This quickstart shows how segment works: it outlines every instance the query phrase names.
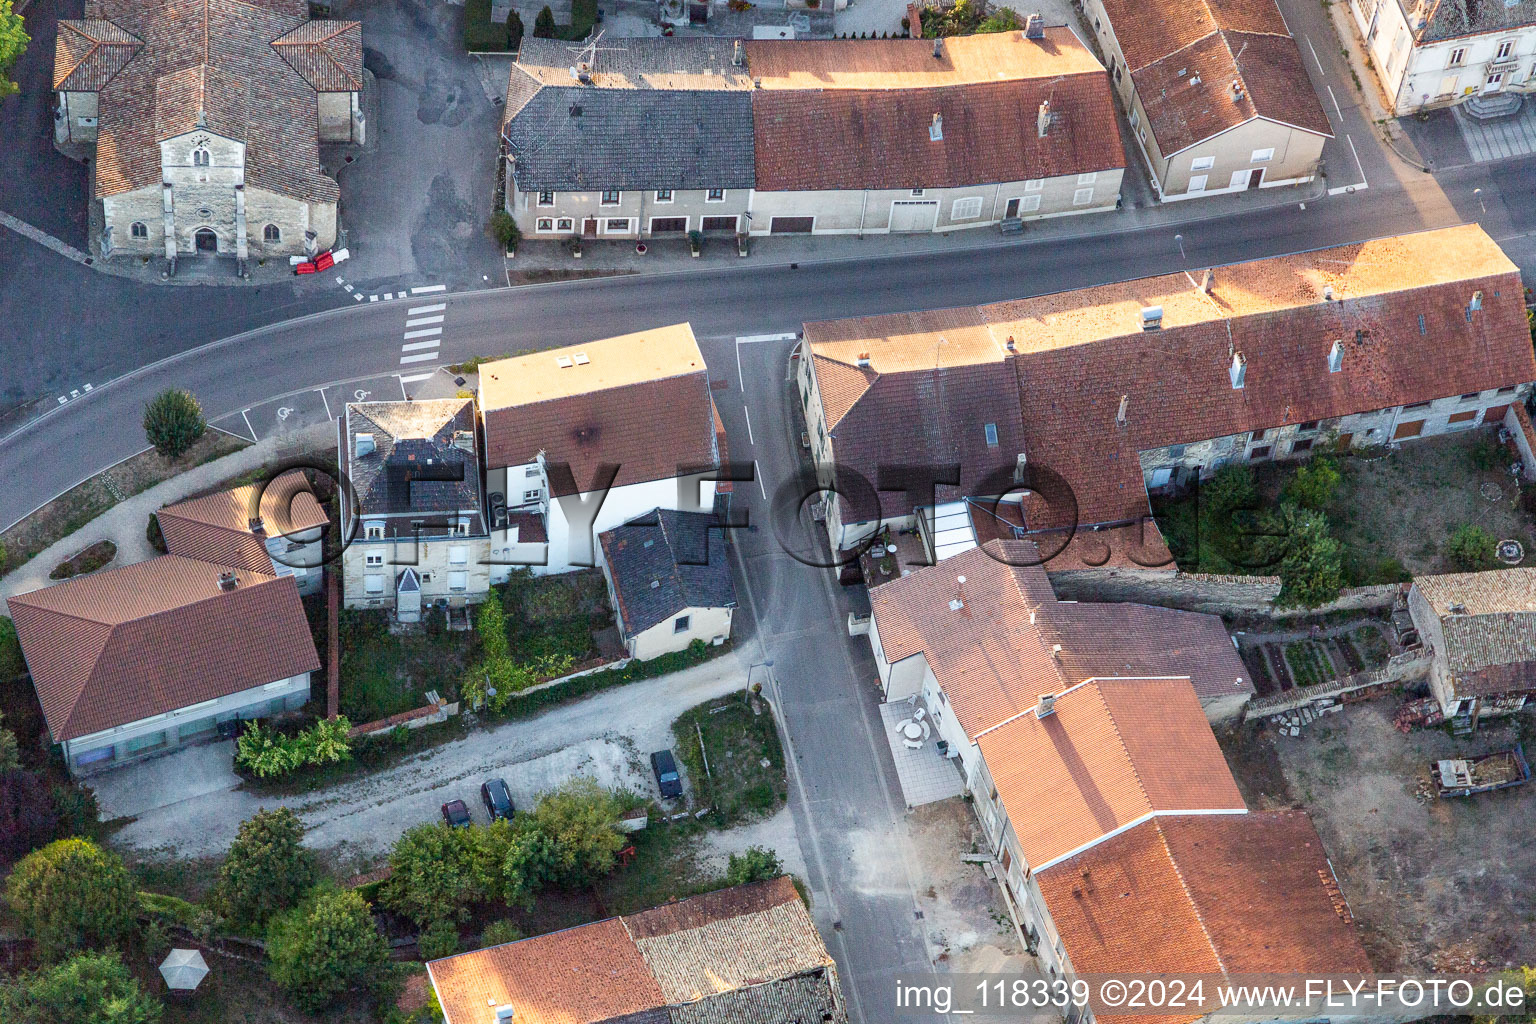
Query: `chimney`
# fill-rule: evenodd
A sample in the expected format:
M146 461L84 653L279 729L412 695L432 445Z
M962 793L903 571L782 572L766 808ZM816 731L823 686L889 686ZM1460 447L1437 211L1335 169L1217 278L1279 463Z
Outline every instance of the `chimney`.
M1202 291L1206 294L1210 294L1213 287L1214 273L1213 269L1208 268L1204 275L1202 285Z
M1048 98L1040 103L1037 114L1037 133L1039 137L1044 138L1047 134L1052 119L1050 101Z
M738 39L734 42L733 59L733 64L740 67L744 62L744 49L742 41Z
M931 141L941 141L943 138L943 122L942 115L936 112L932 116L929 132Z
M492 1024L512 1024L515 1014L515 1008L510 1004L502 1004L494 1007Z
M868 368L871 364L870 353L866 352L858 353L857 362L857 366L861 368Z
M1162 306L1143 307L1141 311L1142 329L1148 331L1160 329L1163 311Z
M1340 371L1342 367L1343 347L1341 340L1334 340L1328 356L1328 367L1330 373L1335 373Z
M265 529L263 520L260 515L249 518L248 527L250 533L260 536L265 534Z
M1234 103L1242 100L1244 93L1242 82L1238 79L1233 79L1230 85L1232 100Z
M1062 649L1062 644L1052 644L1052 657L1059 661Z
M1043 719L1053 713L1056 694L1046 693L1039 695L1035 715L1037 719Z
M218 585L220 590L226 592L235 590L238 585L238 580L236 574L232 571L221 572L218 578Z
M1037 40L1043 39L1044 33L1043 15L1037 12L1029 14L1026 19L1024 30L1024 39Z
M943 54L942 49L942 38L935 38L933 42L932 54L935 59L942 59Z
M1124 426L1126 422L1127 411L1128 407L1128 394L1122 394L1120 401L1116 419L1117 425Z
M1332 285L1326 285L1324 289L1324 296L1325 302L1334 300L1334 291Z
M475 448L473 431L463 430L455 430L453 436L453 446L465 451L473 452Z
M1245 357L1240 353L1234 351L1229 372L1233 389L1242 389L1245 383L1246 363Z
M361 457L372 453L376 450L375 447L374 438L372 433L358 433L355 437L355 457Z
M1010 335L1006 338L1005 347L1008 352L1016 352L1016 342L1014 337Z

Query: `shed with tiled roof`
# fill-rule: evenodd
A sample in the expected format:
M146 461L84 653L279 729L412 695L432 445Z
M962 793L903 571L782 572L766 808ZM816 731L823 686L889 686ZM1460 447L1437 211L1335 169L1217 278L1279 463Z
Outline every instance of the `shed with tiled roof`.
M1536 568L1518 567L1497 570L1416 576L1408 593L1408 609L1431 658L1430 685L1446 717L1475 723L1478 718L1513 713L1522 709L1536 692Z

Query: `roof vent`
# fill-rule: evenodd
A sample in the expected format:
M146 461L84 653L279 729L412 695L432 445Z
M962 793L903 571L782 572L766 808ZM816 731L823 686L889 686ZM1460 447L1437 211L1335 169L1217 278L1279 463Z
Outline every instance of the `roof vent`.
M494 1007L493 1024L511 1024L515 1016L515 1008L510 1004L502 1004Z
M660 585L659 579L653 579L650 583L650 589L658 589Z
M1024 30L1024 38L1032 40L1041 40L1044 36L1044 26L1042 13L1030 13L1026 19Z
M1116 420L1118 425L1124 426L1126 422L1127 411L1128 407L1128 394L1122 394L1119 404Z
M858 353L856 363L859 368L866 368L870 367L871 363L870 353L866 352Z
M1323 295L1325 302L1333 300L1335 294L1332 285L1326 285L1324 289Z
M569 109L569 114L571 118L581 117L583 113L583 107L579 104L573 104Z
M1339 372L1342 368L1342 360L1344 352L1343 345L1341 340L1335 340L1329 352L1328 361L1329 372L1334 373Z
M456 430L453 434L452 443L454 447L467 451L474 451L475 445L473 432L466 430Z
M1466 605L1460 602L1453 602L1448 605L1448 609L1451 614L1462 615L1467 614L1467 609Z
M1160 306L1142 307L1141 313L1142 329L1148 331L1160 329L1164 309Z
M1233 79L1230 85L1231 96L1234 103L1239 102L1243 99L1244 91L1241 80L1237 79Z
M1040 103L1037 113L1037 135L1042 138L1046 136L1052 121L1051 105L1048 97Z
M220 574L218 578L218 586L221 591L232 591L236 589L238 585L238 579L236 575L233 571L227 571Z
M952 611L960 611L964 606L964 601L958 598L950 600L948 607Z
M357 433L354 439L354 449L355 457L361 457L373 453L376 449L373 433Z
M1059 661L1062 650L1062 644L1052 644L1052 657Z
M1234 351L1229 373L1233 389L1242 389L1245 383L1246 365L1246 358L1240 353Z
M574 364L572 358L565 356L557 356L555 360L559 368L571 368Z
M264 535L265 531L263 519L259 516L249 518L248 527L250 533L257 535Z
M572 354L572 359L575 365L586 365L591 361L585 352L578 352Z
M738 39L734 44L732 63L740 67L744 62L744 49L742 41Z
M938 113L934 113L930 124L929 133L931 141L941 141L943 138L943 122L942 115Z
M1056 694L1046 693L1039 695L1035 713L1037 719L1042 719L1052 714L1054 710L1054 702L1056 698ZM1058 644L1057 651L1060 649Z

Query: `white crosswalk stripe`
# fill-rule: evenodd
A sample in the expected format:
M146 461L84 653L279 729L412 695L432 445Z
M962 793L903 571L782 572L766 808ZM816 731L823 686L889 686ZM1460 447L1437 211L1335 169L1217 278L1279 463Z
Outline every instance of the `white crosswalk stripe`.
M431 286L417 286L410 289L411 295L434 293L442 292L446 291L446 285L435 285Z
M437 303L435 304L412 307L407 310L407 316L414 316L431 313L440 312L446 309L446 303Z
M400 362L402 366L439 360L442 340L443 324L446 318L446 302L411 307L407 310ZM431 372L411 377L411 382L431 377ZM405 298L407 293L401 290L398 297ZM402 387L408 380L402 377ZM386 293L386 300L392 296Z
M406 352L431 349L436 350L440 344L440 339L433 339L433 340L409 343L402 345L402 352Z
M442 331L442 327L434 327L404 332L404 338L408 340L416 338L440 335Z
M433 324L441 324L445 318L444 314L434 316L424 316L406 320L406 328L416 327Z
M402 356L401 361L402 365L438 359L438 353L434 351L422 354Z

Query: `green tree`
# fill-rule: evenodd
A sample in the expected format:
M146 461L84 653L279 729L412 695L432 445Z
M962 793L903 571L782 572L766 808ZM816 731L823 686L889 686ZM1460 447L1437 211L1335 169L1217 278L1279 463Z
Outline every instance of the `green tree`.
M726 876L728 884L734 886L778 877L783 874L782 864L775 852L760 846L751 846L740 854L730 854Z
M481 934L480 943L481 948L519 941L524 938L524 934L513 921L506 919L498 919L485 926Z
M512 216L503 209L497 209L490 218L489 227L492 237L496 239L504 251L512 251L520 237L520 232Z
M1463 571L1474 571L1489 568L1495 563L1496 538L1481 526L1468 523L1457 527L1450 536L1446 544L1446 558L1456 568Z
M13 11L13 0L0 0L0 100L19 91L19 85L8 77L30 41L30 36L25 32L23 17Z
M452 956L460 951L460 938L457 924L444 918L433 922L419 933L417 943L423 961L435 960Z
M610 872L620 849L625 845L624 835L617 827L621 808L615 796L589 777L578 777L546 795L539 803L531 817L549 848L548 868L551 881L571 887L588 884Z
M327 1007L349 988L370 983L389 961L386 943L375 925L368 903L356 891L318 888L298 906L272 919L267 935L268 971L273 980L290 994L302 1008L313 1011Z
M78 1024L84 1020L99 1024L155 1024L161 1019L162 1007L157 999L145 992L114 951L102 953L81 953L60 964L19 978L15 983L0 990L0 1018L18 1024Z
M12 771L21 767L18 742L14 732L0 725L0 773ZM0 713L0 723L3 723L4 716ZM9 619L0 619L0 622L9 622Z
M556 34L556 24L553 13L550 7L545 5L536 16L533 35L537 38L553 38Z
M1330 535L1327 518L1323 513L1285 501L1274 518L1274 533L1283 540L1283 553L1277 569L1283 585L1275 603L1281 607L1292 606L1316 607L1335 599L1343 585L1342 545Z
M8 681L20 675L26 668L13 621L7 617L0 617L0 682ZM0 566L4 565L3 546L0 546Z
M111 943L129 932L134 926L139 909L139 898L127 870L118 856L84 839L58 840L22 858L6 883L5 898L22 933L34 939L42 956L54 958L74 949Z
M1321 511L1326 510L1335 497L1342 478L1335 460L1325 455L1317 455L1301 465L1284 490L1284 498L1306 508Z
M187 390L171 388L161 392L146 404L143 420L143 426L147 439L164 458L177 458L191 448L207 429L200 402Z
M313 856L301 845L305 829L302 823L290 809L283 807L273 811L261 810L240 825L238 833L221 868L215 899L224 914L238 925L264 927L272 916L297 904L317 879Z
M380 892L381 903L424 927L440 919L466 921L469 907L501 893L501 864L509 831L505 822L493 827L452 828L443 823L417 825L403 834L392 849L389 860L392 871Z

